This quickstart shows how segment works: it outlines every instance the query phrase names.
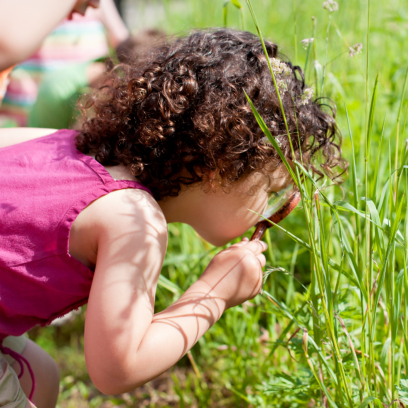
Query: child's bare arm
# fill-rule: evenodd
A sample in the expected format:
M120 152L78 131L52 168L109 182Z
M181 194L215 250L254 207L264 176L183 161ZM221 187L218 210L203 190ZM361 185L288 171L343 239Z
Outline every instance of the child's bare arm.
M56 132L56 129L38 128L4 128L0 130L0 148L5 147L24 142L30 140L45 136Z
M41 44L45 38L63 18L67 16L76 4L77 0L0 0L0 71L1 71L29 57Z
M161 313L154 315L154 299L157 281L165 253L167 234L165 220L157 204L144 193L137 194L127 189L127 193L117 192L116 203L119 195L121 204L105 202L105 208L100 210L100 215L104 216L114 208L119 211L117 216L109 216L106 222L106 231L101 231L98 248L98 258L87 311L85 331L85 353L89 373L96 386L104 393L116 394L128 391L147 382L175 364L219 318L225 309L255 296L260 291L264 258L261 252L267 248L263 243L257 242L238 244L216 256L200 279L187 290L178 301ZM136 206L140 219L133 216ZM108 225L115 228L109 230Z

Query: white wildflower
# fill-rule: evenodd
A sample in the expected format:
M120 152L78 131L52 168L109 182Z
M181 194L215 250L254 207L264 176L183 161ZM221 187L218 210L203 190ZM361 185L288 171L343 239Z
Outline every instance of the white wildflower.
M286 93L288 89L288 85L286 81L280 78L282 78L282 76L287 77L291 75L292 74L292 70L290 66L286 63L276 58L271 58L270 61L272 69L273 72L276 78L276 82L279 92L280 95L282 96Z
M313 37L308 39L303 39L301 42L302 46L303 44L304 49L307 49L309 45L313 43L314 42L314 38Z
M312 98L314 95L314 89L312 88L306 88L304 92L304 93L308 98Z
M291 70L289 66L284 62L276 58L271 58L270 60L272 69L275 75L279 75L283 73L285 76L289 76L291 74Z
M349 56L352 57L353 57L358 54L362 53L363 45L362 43L358 43L349 48Z
M328 10L331 13L338 11L338 4L336 1L332 0L328 0L323 2L323 8Z
M314 89L312 88L306 88L301 96L300 106L301 105L305 105L313 98L314 94Z
M279 80L278 79L277 84L279 90L279 94L282 96L287 92L288 88L288 86L285 80Z
M276 74L280 74L282 73L281 62L279 59L275 58L271 58L270 61L272 69L275 75Z
M262 138L261 137L260 142L262 142L264 144L272 145L272 144L266 136ZM282 143L279 138L281 136L277 136L276 138L275 136L275 140L280 148L282 147Z

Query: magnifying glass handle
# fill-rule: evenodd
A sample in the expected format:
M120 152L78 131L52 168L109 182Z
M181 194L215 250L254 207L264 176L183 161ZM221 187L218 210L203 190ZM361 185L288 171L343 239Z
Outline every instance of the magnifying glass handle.
M259 222L256 227L256 229L251 238L251 241L256 240L261 240L263 237L265 233L269 226L270 226L273 226L270 224L266 222L268 221L262 221L264 222ZM265 224L269 224L269 225L268 227L268 225Z

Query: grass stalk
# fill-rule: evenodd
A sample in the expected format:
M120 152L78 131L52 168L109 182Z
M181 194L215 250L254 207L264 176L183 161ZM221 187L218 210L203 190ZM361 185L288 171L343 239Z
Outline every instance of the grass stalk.
M296 8L297 4L296 5L296 0L293 0L293 17L294 35L294 40L295 58L295 65L298 65L298 48L297 29L297 12Z
M326 36L325 55L325 62L323 67L322 82L320 88L320 95L323 95L324 93L324 83L327 65L328 46L329 44L329 37L331 22L332 17L330 12L329 17L329 19L326 31Z
M407 81L408 73L408 67L407 67L405 75L404 80L399 107L398 112L396 128L396 138L395 159L395 165L394 170L397 170L398 166L399 151L399 147L400 125L400 121L402 109L403 104L405 95ZM395 193L394 192L396 198L398 185L397 173L395 173L394 183Z

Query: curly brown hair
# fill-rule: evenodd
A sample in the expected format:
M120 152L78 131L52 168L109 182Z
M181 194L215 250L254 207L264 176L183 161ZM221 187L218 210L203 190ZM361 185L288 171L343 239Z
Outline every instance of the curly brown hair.
M85 113L92 106L93 116L85 122L76 139L76 147L84 153L94 154L97 161L106 166L125 164L141 183L150 189L158 201L167 196L177 196L182 186L210 180L210 173L224 188L256 171L271 174L281 163L276 151L266 140L250 108L244 92L248 94L287 158L293 159L278 99L260 39L251 33L229 29L211 29L193 32L190 36L173 41L152 50L149 55L128 65L122 64L113 70L108 84L100 88L83 107ZM290 75L285 78L287 92L283 95L282 100L296 158L301 148L303 162L316 173L335 179L345 162L341 158L341 137L334 120L335 112L324 113L322 100L304 101L305 81L300 68L284 61L285 66L290 68ZM278 46L271 42L265 42L269 58L278 58Z

